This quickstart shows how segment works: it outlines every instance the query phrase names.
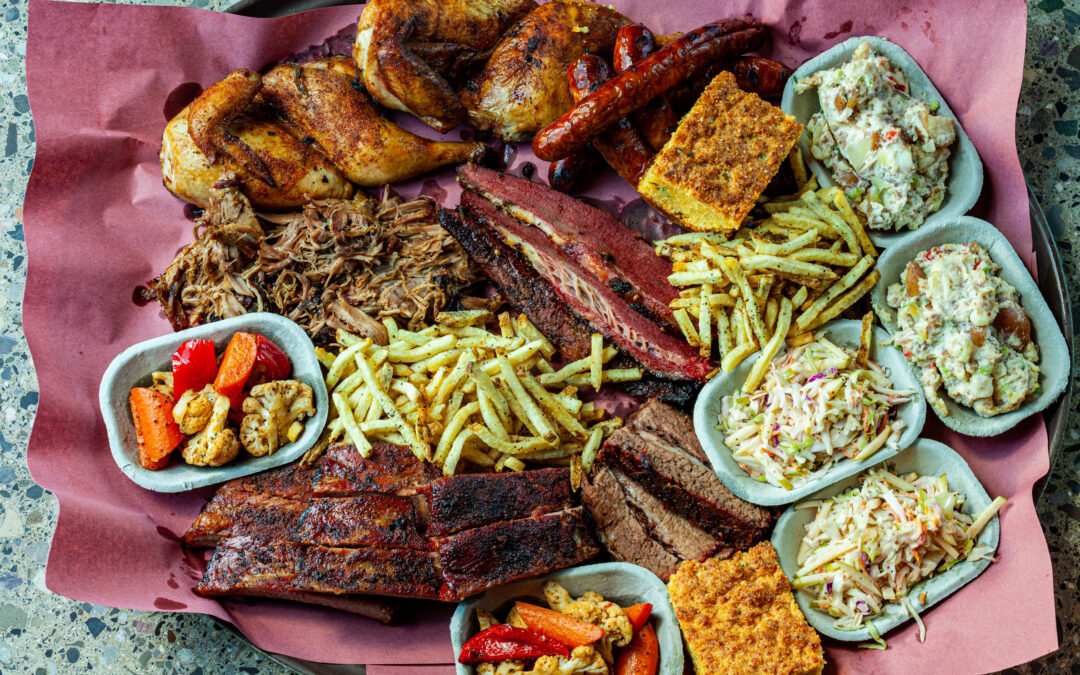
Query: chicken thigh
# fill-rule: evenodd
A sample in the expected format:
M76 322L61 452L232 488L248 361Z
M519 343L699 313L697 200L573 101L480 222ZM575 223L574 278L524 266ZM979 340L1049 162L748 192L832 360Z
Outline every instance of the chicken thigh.
M469 123L479 129L490 130L507 141L526 141L573 106L574 102L569 89L567 74L569 64L586 53L610 57L618 30L631 21L611 8L581 0L555 0L537 8L510 30L498 44L481 72L467 81L461 99L466 109Z
M388 108L412 113L436 130L444 133L464 121L464 109L453 87L440 73L450 71L489 50L511 24L537 6L534 0L369 0L358 22L353 58L363 71L364 85L376 101Z

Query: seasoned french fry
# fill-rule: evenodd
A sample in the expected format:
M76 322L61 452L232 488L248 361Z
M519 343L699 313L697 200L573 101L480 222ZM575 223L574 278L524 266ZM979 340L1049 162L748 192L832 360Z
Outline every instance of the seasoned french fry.
M745 342L739 344L725 355L721 361L721 369L725 372L729 372L732 370L747 357L751 355L757 349L753 343Z
M813 341L813 333L808 331L789 338L787 340L788 346L792 348L798 347Z
M821 313L807 328L812 330L834 319L868 292L877 282L881 276L879 270L874 270L835 302Z
M597 333L591 334L591 345L589 361L590 383L595 390L599 390L602 382L602 369L603 363L602 359L603 341L603 336Z
M859 347L856 358L856 362L860 368L866 368L868 365L869 355L872 348L873 329L874 315L873 311L869 311L862 317L861 324Z
M865 256L842 277L834 283L805 310L798 318L795 323L795 329L799 332L803 332L811 327L822 311L834 300L846 290L851 287L874 265L875 259L871 256Z
M675 309L673 314L677 324L688 343L692 346L700 346L700 340L696 329L691 321L689 314L686 309Z
M326 377L326 383L329 388L333 388L339 381L344 373L346 367L355 363L355 356L372 345L372 341L369 337L365 339L355 342L336 357Z
M597 455L603 439L603 429L594 427L590 430L588 439L581 454L582 464L586 472L590 471L593 463Z
M482 326L487 324L494 320L494 314L488 310L461 310L463 311L445 312L441 312L435 316L435 322L443 326L458 328L463 327Z
M547 359L551 359L556 352L556 349L550 342L531 322L525 314L519 314L516 320L516 325L518 332L530 342L539 341L541 344L539 350L542 355Z
M335 392L332 396L333 402L347 435L349 440L354 446L362 457L369 457L372 447L366 437L360 429L352 410L349 407L347 399L342 394Z
M700 346L699 351L700 355L704 357L710 357L712 350L712 329L713 319L711 315L711 310L710 297L712 294L712 284L703 284L701 294L699 298L698 334Z
M776 322L776 330L768 343L764 345L746 380L743 385L742 391L748 394L753 392L761 381L784 340L791 322L793 309L791 301L786 298L782 298Z

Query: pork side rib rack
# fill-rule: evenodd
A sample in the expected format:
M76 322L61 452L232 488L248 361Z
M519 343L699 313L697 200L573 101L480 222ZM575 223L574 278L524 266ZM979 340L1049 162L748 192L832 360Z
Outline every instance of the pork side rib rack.
M332 444L312 467L288 466L225 483L206 505L184 537L187 545L217 547L195 591L206 596L238 595L281 598L344 609L385 622L392 618L392 605L379 596L454 601L496 585L543 574L581 562L600 553L588 517L571 490L568 470L553 468L525 472L440 478L431 465L416 459L406 447L376 443L369 458L362 458L351 444Z
M713 471L694 433L692 422L685 414L653 399L628 418L627 423L606 441L582 490L582 497L596 522L599 537L615 559L628 561L646 567L666 582L684 560L701 560L714 555L727 558L735 549L744 550L765 538L773 522L773 512L743 501L726 489Z
M624 385L629 394L659 397L678 403L690 400L714 365L678 336L669 304L678 294L666 281L672 270L670 263L659 258L640 235L603 211L539 184L472 165L458 168L458 178L464 189L458 211L440 210L439 221L519 312L523 312L559 349L563 356L571 361L589 354L589 333L602 332L620 351L615 367L640 366L647 372L644 380Z

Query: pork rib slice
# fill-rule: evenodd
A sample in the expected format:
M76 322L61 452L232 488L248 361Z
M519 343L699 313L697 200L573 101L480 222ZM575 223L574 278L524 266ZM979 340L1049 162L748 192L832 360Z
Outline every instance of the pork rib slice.
M600 282L589 271L562 253L544 233L502 212L492 203L472 193L466 192L462 196L462 209L471 220L486 222L506 245L513 247L550 285L571 310L596 330L602 333L652 373L665 378L704 380L714 365L683 340L663 331L660 326L633 309L625 299Z
M323 606L348 612L376 620L387 625L392 621L394 611L394 605L386 599L372 596L354 595L331 595L298 591L263 591L256 589L245 589L227 593L231 596L266 598L283 600Z
M666 280L672 272L671 263L655 254L653 247L634 231L606 212L541 184L474 165L461 165L457 172L459 182L467 189L484 197L509 215L540 230L569 257L593 274L600 281L650 318L675 331L675 319L669 305L679 294Z
M319 459L317 465L318 471L313 484L313 495L322 497L337 496L350 496L366 493L404 496L415 495L419 486L426 485L441 475L432 465L417 458L407 447L388 443L375 443L368 458L361 457L355 447L345 442L330 445Z
M433 482L421 492L427 497L430 517L428 536L438 536L451 534L464 530L500 522L536 516L573 507L578 503L570 484L569 470L564 468L547 468L538 470L499 474L466 474L442 478Z
M373 594L412 598L438 599L441 579L434 557L426 551L369 547L353 548L310 546L289 542L263 541L250 537L236 537L220 541L196 589L199 594L210 596L257 592L261 593L304 592L336 595Z
M541 575L580 563L597 555L600 549L593 534L591 524L581 506L532 518L502 522L463 531L449 536L432 538L432 549L436 552L444 582L439 594L442 600L455 601L501 584Z

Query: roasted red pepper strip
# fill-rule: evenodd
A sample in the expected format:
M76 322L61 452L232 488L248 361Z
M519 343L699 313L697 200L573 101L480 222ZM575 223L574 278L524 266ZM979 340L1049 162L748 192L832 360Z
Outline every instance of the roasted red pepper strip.
M498 624L481 631L463 644L458 660L461 664L472 664L484 662L497 662L512 659L532 659L547 655L569 657L570 652L567 646L536 631L518 628L505 624Z
M173 401L167 396L155 390L146 388L135 388L130 391L129 402L134 424L140 462L143 468L150 470L160 469L168 463L170 454L184 439L172 415Z
M214 381L218 369L214 344L212 340L192 339L181 344L172 357L173 387L174 400L179 399L182 394L189 389L199 391Z
M223 355L214 384L214 389L217 393L229 397L232 409L240 409L244 396L244 388L254 366L258 349L257 335L239 332L233 335Z
M247 384L249 388L254 385L287 378L291 372L291 366L288 356L271 340L261 335L254 334L258 344L254 365Z

